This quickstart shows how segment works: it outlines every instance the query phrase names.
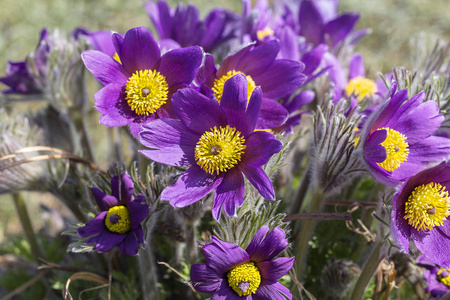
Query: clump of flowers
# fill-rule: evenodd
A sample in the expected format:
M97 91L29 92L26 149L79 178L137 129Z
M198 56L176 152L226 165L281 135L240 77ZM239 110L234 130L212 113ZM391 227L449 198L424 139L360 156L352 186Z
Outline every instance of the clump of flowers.
M137 254L139 249L139 244L144 244L143 232L141 224L149 215L149 209L144 195L140 194L133 198L134 185L130 176L126 173L122 173L120 183L118 176L111 177L111 195L106 195L99 189L93 186L91 190L101 212L84 226L77 229L79 235L84 238L89 238L85 243L95 243L95 249L99 252L107 252L116 246L122 254L132 256Z
M446 294L450 293L450 269L445 269L436 264L432 262L424 256L417 257L417 265L425 269L423 276L427 280L428 284L425 291L430 294L432 298L436 299L441 297Z
M273 259L287 247L288 243L285 237L285 232L278 227L269 232L269 226L263 226L257 232L245 250L234 244L219 240L216 236L211 237L213 243L203 246L203 252L206 260L206 264L194 264L191 268L191 280L195 289L201 292L213 293L213 299L220 297L227 299L292 299L292 293L277 280L289 272L294 263L294 257L282 257Z

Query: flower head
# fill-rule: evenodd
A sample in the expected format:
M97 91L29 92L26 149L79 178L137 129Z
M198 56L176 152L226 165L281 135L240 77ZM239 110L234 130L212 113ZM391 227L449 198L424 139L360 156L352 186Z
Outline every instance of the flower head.
M428 283L428 285L425 290L427 293L430 292L432 298L439 298L444 295L450 292L450 269L445 269L427 259L424 255L417 258L417 265L421 267L425 268L424 276Z
M393 235L404 250L408 252L410 239L412 239L419 250L429 259L433 262L445 268L450 268L449 250L450 248L450 220L448 220L450 213L450 199L449 195L450 187L450 165L447 161L440 164L424 170L411 177L401 186L399 191L394 197L394 206L391 225Z
M172 50L161 56L160 49L149 30L144 27L130 29L124 37L116 33L112 35L113 42L121 63L104 53L96 50L86 51L81 55L86 66L91 72L105 87L95 94L95 106L102 115L99 120L101 124L112 127L130 125L130 132L137 137L141 124L149 120L162 117L175 117L171 102L172 94L179 89L188 86L196 75L201 63L203 54L199 47L191 47Z
M428 162L440 160L449 154L450 147L450 140L443 137L432 136L444 120L435 101L424 101L424 94L420 93L408 100L407 89L396 92L395 84L390 98L373 112L370 118L365 122L361 137L364 159L372 175L384 184L396 185L425 167Z
M78 228L78 234L82 237L90 237L85 243L95 243L95 247L98 252L106 252L111 250L114 246L118 246L119 251L125 255L136 255L139 249L139 243L144 244L143 233L141 222L149 215L149 209L144 195L138 194L132 201L134 186L131 177L125 173L122 173L120 186L118 176L111 177L111 185L112 195L106 195L99 189L95 187L91 189L98 206L101 211L96 217L91 220L83 227Z
M213 217L218 220L223 206L227 215L234 215L236 206L242 205L244 197L245 189L243 173L247 178L257 189L265 199L274 199L274 193L271 181L265 173L261 166L268 162L271 156L281 150L282 144L270 133L261 131L255 132L255 128L261 105L261 91L259 87L255 88L249 101L247 91L247 80L243 75L237 74L224 83L223 95L220 104L215 100L206 97L192 89L185 89L181 90L173 96L173 104L175 112L180 120L161 119L146 123L140 134L140 142L149 149L139 151L152 160L162 163L175 166L189 166L188 170L183 173L175 184L166 188L161 195L161 199L170 201L171 205L178 207L185 207L199 200L216 188L213 209Z
M262 91L262 103L257 126L258 129L265 129L279 126L286 120L288 113L284 107L274 100L291 94L304 83L305 77L302 73L304 66L301 62L284 59L275 59L280 49L278 40L273 40L257 46L252 44L229 56L225 59L219 69L216 69L213 56L206 54L204 65L199 71L196 82L208 90L207 95L215 98L220 102L223 95L224 84L233 76L237 74L241 74L245 76L247 84L248 99L250 99L251 92L256 86L260 86Z
M191 280L195 289L201 292L214 293L213 298L218 297L225 299L271 299L275 300L292 299L292 295L289 290L277 281L291 269L294 263L294 257L272 259L285 249L288 243L285 237L285 232L278 227L269 233L269 226L263 226L257 232L248 246L245 250L234 244L220 240L213 235L212 243L202 247L207 264L194 264L191 268Z

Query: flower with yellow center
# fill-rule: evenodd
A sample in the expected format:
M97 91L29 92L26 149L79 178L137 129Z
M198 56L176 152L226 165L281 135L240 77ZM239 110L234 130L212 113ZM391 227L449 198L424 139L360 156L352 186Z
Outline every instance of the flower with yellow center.
M197 143L195 150L195 159L200 167L211 175L215 173L218 175L221 172L225 172L235 166L240 160L244 149L246 148L245 141L240 132L228 125L225 127L215 127L208 132L206 132L202 135Z
M450 213L450 199L445 187L438 183L430 183L421 185L415 188L405 204L405 214L404 219L408 220L409 225L413 226L416 230L430 230L437 226L442 226L444 221L446 220Z
M358 96L357 100L358 102L364 99L365 98L373 96L377 91L376 83L372 80L361 76L359 76L350 80L345 89L345 91L348 96L352 95L356 95Z
M131 230L131 225L129 213L128 209L124 206L114 206L109 209L107 214L105 218L105 224L108 230L112 232L122 234L127 232Z
M245 296L250 295L255 293L261 283L261 276L259 270L253 262L248 262L237 266L230 270L227 275L228 279L228 283L231 288L240 296Z
M135 72L128 80L125 91L127 103L134 112L139 115L147 115L152 114L163 105L167 102L168 96L168 84L165 77L155 70L141 70Z
M254 89L256 88L256 84L251 77L252 76L246 75L240 71L239 71L231 70L233 71L228 71L227 74L218 79L215 80L212 89L214 93L215 97L220 104L220 102L222 97L224 85L226 81L232 77L237 74L242 74L246 77L247 83L247 103L249 101Z
M274 35L274 31L271 28L267 27L266 28L262 30L258 30L257 33L257 39L261 41L265 38L269 36L270 36Z
M406 141L407 137L395 130L388 128L383 127L376 130L387 130L387 135L385 141L380 144L386 149L386 159L382 162L377 164L384 169L391 172L399 168L401 164L407 160L409 152L408 144Z
M448 269L440 268L440 269L437 274L437 279L442 283L448 287L450 287L450 270Z

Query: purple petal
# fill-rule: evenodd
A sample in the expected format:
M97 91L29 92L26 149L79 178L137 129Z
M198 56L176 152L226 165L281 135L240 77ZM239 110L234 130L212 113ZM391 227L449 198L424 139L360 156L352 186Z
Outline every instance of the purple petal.
M300 6L299 14L300 34L305 37L307 41L311 43L316 45L323 42L324 26L322 17L314 1L301 1Z
M82 227L79 227L77 230L78 234L83 238L100 234L103 230L106 230L106 225L105 227L104 221L107 211L100 212L97 216L92 219Z
M125 35L119 56L124 68L129 74L133 74L137 71L146 69L153 70L157 61L160 59L160 50L157 43L148 29L144 27L138 27L129 30Z
M193 286L197 291L205 293L212 293L219 288L220 284L221 284L223 279L221 277L205 264L193 264L190 271L190 275Z
M311 90L304 90L292 99L286 104L283 103L283 105L287 110L289 113L293 113L301 108L305 105L309 104L310 103L314 100L315 96L315 92Z
M281 229L277 227L274 230L267 234L269 230L269 226L263 226L257 232L248 246L246 250L250 257L252 261L256 262L269 261L271 260L287 247L288 243L285 237L285 232Z
M172 50L168 52L161 57L161 62L158 68L159 72L166 77L167 82L169 86L171 86L184 83L189 84L193 81L197 73L202 61L203 55L201 48L197 46L191 47Z
M292 267L294 263L295 257L282 257L276 259L272 261L264 261L256 263L257 268L258 268L262 278L263 279L271 281L275 281L287 274Z
M139 135L139 139L140 143L149 148L155 149L157 150L143 149L139 152L151 159L160 163L176 166L188 166L196 163L194 158L195 146L198 141L200 136L193 133L185 128L180 121L169 119L159 119L149 122L142 126L142 130Z
M221 78L222 76L226 75L227 72L233 70L237 70L237 66L239 62L250 50L254 48L254 44L250 44L234 54L229 56L223 61L216 74L217 78Z
M144 7L161 39L168 38L170 37L170 33L172 22L172 18L170 12L170 8L167 2L161 0L156 3L152 1L147 1L149 2L144 3Z
M131 225L131 229L133 230L138 227L140 226L141 222L147 218L149 214L149 208L147 204L145 203L140 203L135 200L127 203L127 205L129 212Z
M261 108L257 122L256 129L269 129L277 127L283 124L286 120L289 114L287 110L281 104L274 100L263 97L262 99Z
M250 132L243 132L243 136L247 136L252 132L253 132L256 127L259 117L261 109L262 103L262 91L260 87L256 87L253 91L248 104L245 117L247 121L247 127L249 131Z
M128 232L130 233L126 234L126 238L118 245L118 248L122 255L134 256L138 253L139 247L138 241L133 233L134 232Z
M419 142L414 144L409 147L410 152L409 153L408 161L415 162L421 162L438 161L449 156L450 150L450 139L442 137L431 136Z
M113 46L114 44L115 51L118 55L120 59L120 53L123 42L123 36L121 34L117 33L113 33L112 36L111 35Z
M279 40L273 40L264 43L254 48L243 56L237 65L236 68L241 71L246 75L257 74L261 73L266 71L274 61L280 49Z
M245 191L245 187L244 178L239 168L235 167L224 174L222 182L217 188L216 191L212 210L212 214L215 220L218 220L220 216L222 207L224 207L225 213L228 216L232 216L235 214L235 210L236 206L240 207L243 203Z
M187 88L178 91L172 98L172 103L175 111L182 124L194 132L202 135L204 132L209 131L216 126L220 126L225 127L227 123L226 117L223 111L217 101L213 99L209 99L193 89Z
M214 63L214 58L211 54L206 54L205 56L203 65L199 70L197 74L196 81L199 85L203 84L209 87L213 87L215 79L216 79L216 74L217 70Z
M117 199L121 199L120 196L120 188L119 177L117 175L113 175L111 179L111 192L112 196L113 196Z
M133 231L133 232L137 239L139 243L143 244L145 243L143 233L142 226L140 226L136 227Z
M275 196L271 180L268 177L264 171L261 167L257 167L249 166L243 164L239 166L241 170L245 175L250 182L259 192L264 198L270 200L274 200Z
M150 122L156 119L157 118L156 114L151 114L147 116L144 115L136 117L133 120L129 125L129 129L131 134L136 138L138 139L139 137L139 133L140 133L142 128L141 128L144 123ZM161 109L163 108L161 107L157 112ZM164 106L168 104L166 102L166 104Z
M268 281L262 280L260 287L257 290L253 298L255 300L263 300L267 299L274 300L279 300L292 299L292 295L290 291L280 283L278 282ZM310 2L308 1L303 1L306 2Z
M404 203L398 208L396 208L398 200L397 201L398 197L394 197L394 203L396 203L392 216L391 229L392 234L394 239L398 242L404 252L408 253L409 249L409 243L411 236L411 228L406 219L404 219L404 214L405 208Z
M109 84L98 91L94 96L95 100L95 107L102 115L100 118L100 123L106 126L112 127L116 127L128 125L136 115L131 109L125 100L125 96L123 92L123 87L119 85L115 84Z
M242 263L248 262L250 258L247 252L238 246L234 244L220 240L213 235L211 239L212 243L204 246L203 251L206 261L207 266L211 268L217 274L222 277L230 270L234 267Z
M99 235L97 242L97 243L95 247L99 253L107 252L111 250L114 246L118 245L126 238L127 234L121 234L113 233L106 229Z
M111 57L104 53L100 51L94 50L87 50L89 51L84 51L81 55L83 61L86 67L103 85L107 85L111 83L122 85L126 84L129 76L125 71L120 64Z
M273 154L280 152L282 148L282 143L275 138L274 135L268 132L258 131L253 133L246 138L246 148L242 158L242 163L254 167L258 167L263 165L267 163Z
M206 172L196 165L194 165L182 174L175 184L165 188L161 195L161 199L170 201L170 204L175 207L185 207L201 199L215 189L222 181L222 177L217 177Z
M310 76L319 66L322 60L323 55L328 51L328 46L325 44L319 44L314 48L310 51L306 53L301 57L300 61L304 63L305 65L305 69L303 70L303 74Z
M127 202L132 200L134 185L133 181L129 175L125 173L122 173L121 176L121 201L123 202L127 201Z
M116 197L109 195L104 194L101 190L95 187L92 187L91 190L93 194L98 206L101 211L108 211L111 207L120 205L120 202Z
M378 130L372 133L367 140L364 146L364 157L368 162L373 163L380 163L386 160L387 154L385 147L380 144L385 141L387 136L387 131L383 129L384 130Z
M245 296L241 297L234 291L231 288L228 284L228 280L223 280L220 285L219 287L212 296L211 300L247 300L249 296Z
M358 77L365 77L365 71L364 62L363 58L361 54L356 54L354 55L353 55L349 63L349 78L352 79Z
M414 241L417 248L429 259L433 262L442 267L447 269L450 268L450 236L446 235L438 226L429 231L423 230L419 231L413 228L411 229L412 237ZM445 227L450 226L449 220L445 220L443 226Z
M284 26L277 35L280 40L280 47L279 58L295 60L296 61L300 60L300 52L298 42L298 36L292 28L288 26Z
M281 59L275 61L266 71L256 75L251 75L256 84L261 86L264 98L277 99L291 94L303 84L306 79L305 75L302 74L304 67L303 63L285 59Z
M355 13L346 13L331 21L325 25L325 33L328 34L331 44L334 47L338 45L342 40L346 38L353 29L359 18L359 15Z

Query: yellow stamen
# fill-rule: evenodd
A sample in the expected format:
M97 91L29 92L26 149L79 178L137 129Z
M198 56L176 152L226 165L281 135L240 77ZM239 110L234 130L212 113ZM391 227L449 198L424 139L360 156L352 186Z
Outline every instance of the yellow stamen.
M350 81L347 85L345 91L348 96L352 95L356 95L358 96L357 100L358 102L367 97L371 97L372 96L377 92L377 88L375 83L373 80L363 77L359 76L350 80Z
M248 262L237 266L231 270L227 274L229 286L240 296L246 296L252 294L254 294L260 285L261 281L261 278L259 270L253 262Z
M257 33L257 38L260 42L261 41L265 38L269 36L270 36L274 35L274 31L271 28L267 27L263 30L258 30Z
M244 149L246 148L245 141L240 132L228 125L225 128L221 127L215 127L208 132L206 132L202 135L197 143L195 150L195 159L201 168L210 174L224 172L234 167L240 160Z
M212 88L213 91L216 99L220 104L220 102L223 92L224 85L226 81L232 77L237 74L242 74L246 77L247 81L247 104L249 101L253 91L256 87L256 85L252 78L248 75L246 75L243 73L239 71L231 70L233 71L228 71L227 74L218 79L216 79Z
M113 59L120 63L121 63L120 57L119 56L117 52L116 52L113 57Z
M135 113L139 115L146 115L153 114L159 108L167 102L168 94L168 85L165 77L158 72L153 70L140 70L133 74L129 79L126 88L126 99L128 104Z
M382 128L377 130L383 130L383 129L387 131L387 136L385 141L380 144L386 149L387 158L381 163L378 163L379 166L388 171L393 171L400 167L401 163L407 160L409 153L409 146L406 141L407 137L395 130L388 128Z
M131 230L131 226L129 214L129 213L128 209L124 206L115 206L109 209L105 219L105 224L108 230L115 233L125 233Z
M444 221L446 220L450 213L450 199L446 190L441 184L433 182L416 187L405 204L405 214L404 219L408 220L409 225L413 226L416 230L430 230L437 226L442 226Z
M437 279L442 283L448 287L450 287L450 270L448 269L440 268L440 269L437 274Z

